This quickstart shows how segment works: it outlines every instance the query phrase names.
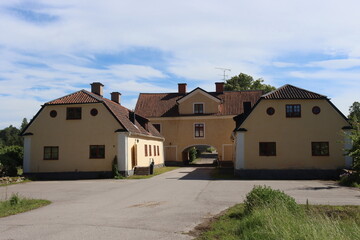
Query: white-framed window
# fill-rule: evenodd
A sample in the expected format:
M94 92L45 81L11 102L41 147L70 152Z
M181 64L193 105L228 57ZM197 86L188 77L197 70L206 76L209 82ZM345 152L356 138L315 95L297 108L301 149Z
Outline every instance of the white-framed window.
M203 123L195 123L194 126L194 137L197 138L205 138L205 124Z
M193 106L193 113L196 114L204 114L205 110L204 112L204 103L194 103Z

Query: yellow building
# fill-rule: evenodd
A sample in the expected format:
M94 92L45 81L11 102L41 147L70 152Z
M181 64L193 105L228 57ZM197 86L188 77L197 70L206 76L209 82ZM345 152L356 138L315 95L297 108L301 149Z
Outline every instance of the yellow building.
M165 138L164 147L166 164L182 164L188 160L188 151L191 146L211 146L217 150L219 160L225 162L234 162L234 142L230 137L235 127L235 123L233 117L246 111L250 111L251 107L255 104L262 94L262 91L224 91L224 83L216 83L216 92L208 92L200 88L187 92L185 83L178 84L178 92L174 93L140 93L135 112L151 120L153 124Z
M91 84L92 92L82 90L46 103L42 107L23 132L24 140L24 173L28 175L35 175L39 178L88 178L111 177L113 162L117 162L120 173L126 176L133 174L138 167L160 166L164 165L163 137L159 133L147 119L138 115L124 107L120 103L120 93L116 92L111 93L111 100L103 97L103 86L100 82Z
M241 114L235 118L237 125L234 134L236 149L235 173L245 178L297 178L301 179L308 178L327 178L336 176L338 169L351 166L352 159L345 156L343 150L350 147L346 132L351 128L347 119L330 101L326 96L315 93L289 85L286 85L278 89L262 96L253 108L248 114Z

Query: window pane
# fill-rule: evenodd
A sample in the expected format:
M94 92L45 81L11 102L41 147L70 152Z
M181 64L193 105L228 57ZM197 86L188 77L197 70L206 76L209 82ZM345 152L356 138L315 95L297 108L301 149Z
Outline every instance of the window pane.
M327 142L312 142L312 155L315 156L329 156L329 143Z
M105 158L105 145L90 145L90 158Z
M197 114L202 114L203 112L203 104L194 104L194 113Z
M204 137L204 124L195 124L195 137Z
M51 148L47 147L45 147L44 150L44 159L50 159L51 157Z
M46 147L44 147L44 155L43 159L46 160L58 160L59 150L57 146L56 147L48 146Z
M98 149L98 157L100 158L104 158L105 156L105 146L99 146Z
M52 157L51 155L52 159L58 159L58 147L53 147L52 150Z
M301 117L301 105L299 104L296 104L292 105L286 105L286 117Z
M276 156L276 142L260 142L259 145L259 155L262 156Z
M81 107L70 107L68 108L67 109L67 119L81 119Z

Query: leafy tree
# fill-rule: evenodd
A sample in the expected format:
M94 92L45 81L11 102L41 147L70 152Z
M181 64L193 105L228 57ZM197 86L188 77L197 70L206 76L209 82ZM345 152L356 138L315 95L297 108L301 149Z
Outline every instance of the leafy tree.
M14 145L21 146L23 145L23 140L21 136L20 135L20 130L15 127L11 125L9 127L5 128L2 130L0 130L0 137L1 141L4 146L10 146Z
M22 166L23 154L23 147L19 146L6 146L0 149L0 176L16 176L17 174L17 167L18 167Z
M360 102L355 102L354 102L351 107L350 105L349 112L350 113L348 117L352 122L359 122L360 120Z
M275 87L267 84L263 84L264 80L261 78L254 80L253 77L244 73L241 73L237 76L235 76L225 82L225 90L229 91L230 90L237 90L235 91L244 90L262 90L266 93L270 92L276 89Z
M17 128L11 125L1 130L0 131L0 148L3 146L10 146L14 145L19 146L23 146L23 139L21 135L20 137L20 134L25 128L28 124L28 122L26 118L23 118L23 120L20 129Z
M344 185L353 186L355 187L358 186L360 187L360 103L355 101L349 109L350 113L348 117L350 120L353 128L350 134L350 138L352 142L352 147L351 149L347 149L347 155L352 157L353 159L353 164L352 166L354 171L352 172L345 172L345 173L341 175L340 183Z

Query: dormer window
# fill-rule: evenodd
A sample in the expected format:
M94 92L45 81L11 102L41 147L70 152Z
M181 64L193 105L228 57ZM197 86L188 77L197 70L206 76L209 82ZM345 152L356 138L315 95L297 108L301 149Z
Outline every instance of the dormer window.
M66 119L69 120L81 119L81 115L83 114L81 114L82 110L81 112L81 107L68 107L67 110L67 115Z
M292 118L301 117L301 105L299 104L294 104L290 105L286 105L286 117L288 118Z
M194 106L194 114L203 114L204 112L204 104L202 103L195 103Z

